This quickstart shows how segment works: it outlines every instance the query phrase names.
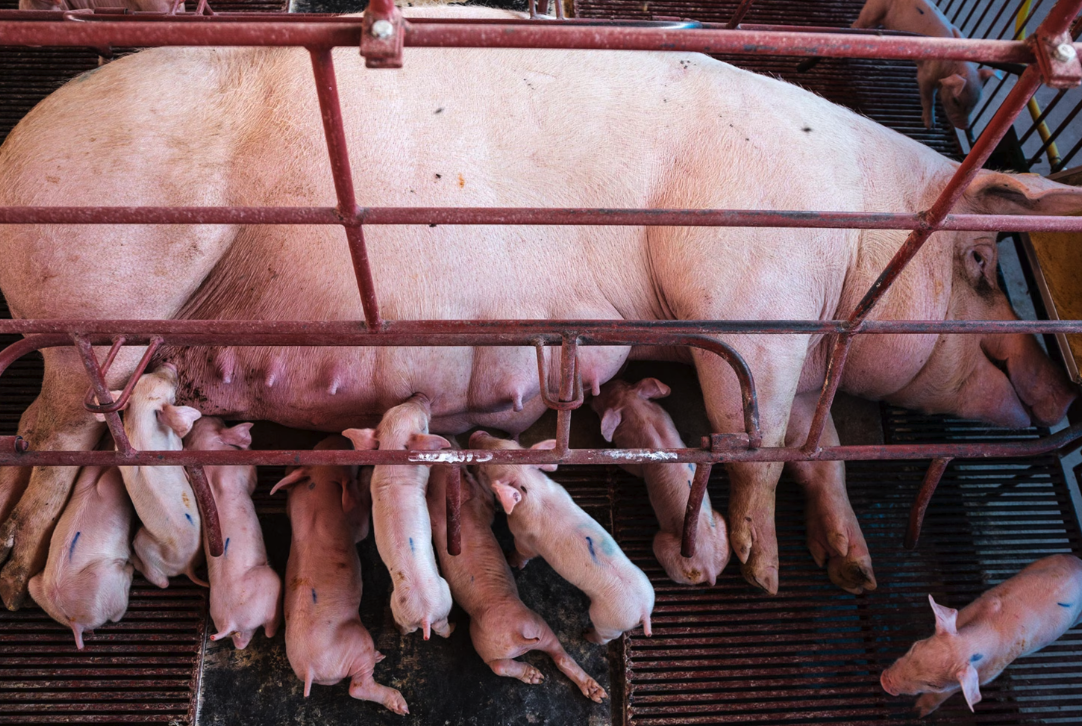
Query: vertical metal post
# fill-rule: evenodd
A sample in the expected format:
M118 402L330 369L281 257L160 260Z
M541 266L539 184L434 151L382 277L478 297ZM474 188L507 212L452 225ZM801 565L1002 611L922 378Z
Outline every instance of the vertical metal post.
M446 490L446 525L447 547L448 553L453 556L458 556L461 552L461 522L460 515L462 499L461 491L462 487L462 467L458 465L451 465Z
M726 25L726 29L736 29L742 21L753 4L754 0L742 0L736 9L733 16Z
M369 330L381 331L382 323L362 227L357 218L358 210L351 171L331 48L309 48L325 134L338 203L337 208L342 219L351 255L366 322Z
M575 385L577 374L577 356L578 338L574 336L569 336L564 338L561 348L561 377L559 394L561 403L572 402L576 397ZM572 412L570 408L557 410L557 451L563 453L569 450L570 425Z
M205 471L202 465L185 466L202 519L207 540L208 554L213 557L220 557L224 552L223 539L219 516L212 490L206 477Z
M77 334L73 336L78 351L81 357L96 398L99 404L106 406L114 402L98 362L93 352L93 348L89 340ZM127 437L118 412L103 413L105 420L114 440L117 450L127 456L135 452Z
M953 460L948 457L934 459L930 465L911 509L909 522L904 543L906 549L914 549L918 543L923 521L927 508L948 464Z
M683 557L688 558L695 555L696 547L697 519L706 491L712 467L709 463L696 465L695 473L686 508L683 531L681 553Z

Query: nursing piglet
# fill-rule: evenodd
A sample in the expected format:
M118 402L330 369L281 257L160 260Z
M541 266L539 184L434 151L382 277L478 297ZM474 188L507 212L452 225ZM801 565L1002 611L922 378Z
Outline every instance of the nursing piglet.
M882 673L881 684L890 695L921 695L915 703L921 716L931 713L957 691L962 690L971 711L981 699L979 686L995 679L1014 659L1034 652L1053 642L1079 621L1082 614L1082 561L1071 555L1060 554L1044 558L1029 565L1018 574L988 591L960 611L939 605L929 596L936 622L935 635L915 643L906 654Z
M252 466L206 466L205 471L217 507L225 550L220 557L208 559L208 578L210 582L210 610L217 632L209 637L214 641L231 636L235 647L241 650L247 646L258 627L263 626L267 637L274 637L281 620L281 580L269 565L261 530L251 496L256 486L256 468ZM251 445L250 423L244 423L228 429L220 418L208 417L197 420L184 442L186 450L229 450L246 449Z
M452 468L439 465L432 470L427 496L433 534L442 571L448 582L455 601L470 615L470 634L475 649L484 662L499 676L516 678L527 684L540 683L544 677L538 669L514 659L532 650L547 652L559 669L577 685L585 696L599 703L607 696L603 688L581 668L565 650L545 620L521 601L512 573L491 528L494 512L492 493L482 488L478 482L465 471L462 476L461 537L461 554L451 557L447 551L446 489Z
M378 551L392 578L393 588L391 603L392 614L401 632L407 634L421 629L425 640L429 639L431 630L447 638L454 628L446 620L453 604L448 584L439 574L432 545L432 533L426 499L429 471L428 466L375 466L371 479L372 517ZM350 429L342 433L353 442L355 449L437 450L451 447L445 439L428 433L430 406L427 397L417 394L404 403L388 410L376 429Z
M126 488L142 524L133 541L133 564L149 581L161 588L168 587L168 577L184 573L196 583L206 586L193 572L203 559L200 513L183 467L165 466L121 466L120 470ZM139 450L156 451L178 451L182 449L182 440L202 414L194 408L174 405L178 379L175 365L164 364L152 373L141 376L134 389L124 414L124 428L132 446Z
M29 581L29 591L34 600L54 619L71 628L78 648L84 648L82 635L109 621L118 622L126 611L134 567L130 561L130 541L133 509L117 467L84 467L80 472L67 505L52 535L46 568Z
M309 696L312 683L330 686L350 677L350 694L353 698L380 703L397 714L408 714L408 709L401 692L374 682L374 665L384 657L375 650L371 636L360 620L359 611L362 594L361 564L355 545L356 528L354 510L365 505L359 493L355 470L341 466L311 466L293 469L272 489L272 493L288 486L287 512L292 528L292 539L286 574L286 587L284 601L287 657L296 675L304 681L304 696ZM349 450L349 442L335 435L319 443L317 450Z
M509 527L515 538L515 551L511 556L511 563L521 568L534 556L540 555L564 578L591 598L590 616L593 626L584 636L592 642L603 644L642 623L645 635L651 636L650 616L654 603L654 592L645 574L629 560L609 534L594 520L575 504L565 489L542 473L540 469L555 470L555 466L542 467L481 464L478 469L481 479L496 495L508 516ZM479 430L470 439L471 449L521 449L516 442L496 438ZM554 440L539 443L532 448L554 448Z
M623 467L632 473L645 479L651 505L661 527L653 539L653 553L672 581L683 584L714 584L729 560L730 551L725 521L711 506L709 496L705 494L696 522L696 554L689 559L681 556L681 545L686 507L696 467L690 464L645 464ZM685 448L670 416L662 407L651 400L670 395L670 388L655 378L646 378L633 385L620 380L613 380L602 386L600 395L593 398L592 406L601 418L602 436L622 448Z

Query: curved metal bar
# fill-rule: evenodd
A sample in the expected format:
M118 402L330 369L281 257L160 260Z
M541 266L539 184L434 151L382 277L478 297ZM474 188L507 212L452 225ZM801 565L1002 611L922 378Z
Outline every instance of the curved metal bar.
M698 515L705 495L710 474L713 466L708 463L696 466L693 484L690 490L685 513L682 536L681 553L683 557L688 558L695 556Z
M4 374L11 364L23 356L33 352L39 351L45 348L62 346L72 344L69 335L56 333L57 334L41 334L28 336L11 344L0 351L0 377Z
M224 551L223 539L219 516L212 489L207 479L203 466L196 464L185 467L203 522L204 531L206 535L208 554L213 557L219 557L223 555Z
M122 410L127 404L135 386L139 379L145 371L155 353L164 341L160 336L154 336L149 344L142 358L116 401L108 404L93 404L94 396L94 387L89 389L84 400L84 408L93 413L112 413ZM106 376L119 349L124 343L126 339L122 336L118 336L102 368L102 377Z
M917 496L911 508L910 517L904 543L904 547L911 550L915 548L918 542L925 513L933 495L948 465L953 459L949 457L935 458L928 469Z
M573 387L573 395L570 400L564 401L550 393L548 379L549 374L544 355L545 342L541 339L537 339L532 342L537 352L538 370L541 397L546 406L559 412L574 410L580 407L584 401L584 393L581 378L579 373L577 355L572 359L572 365L574 378ZM561 372L564 378L571 374L564 367ZM566 338L563 346L567 345Z

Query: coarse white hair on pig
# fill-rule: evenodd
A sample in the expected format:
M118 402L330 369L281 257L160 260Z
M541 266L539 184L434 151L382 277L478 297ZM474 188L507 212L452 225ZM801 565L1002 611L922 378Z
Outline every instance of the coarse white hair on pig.
M695 53L456 48L411 50L401 71L374 74L356 53L342 47L333 53L346 135L361 205L822 210L915 213L928 209L959 166L934 150L804 90ZM905 230L547 226L387 225L366 229L366 244L385 320L821 320L847 317L906 239ZM336 202L309 55L304 49L184 47L142 50L68 83L32 109L0 146L0 206L328 206ZM363 315L348 247L334 225L26 225L0 225L0 287L16 319L362 320ZM159 355L181 369L180 399L212 415L328 432L376 425L387 408L420 391L432 400L432 431L453 436L480 426L518 435L543 415L535 353L529 346L164 347ZM872 399L1014 427L1058 422L1078 392L1030 334L859 335L852 346L839 390ZM946 230L934 233L876 307L873 318L890 320L1017 319L997 281L995 233ZM825 374L830 335L716 335L739 352L755 375L764 448L803 442ZM5 467L0 473L0 597L14 609L24 600L27 580L44 566L47 543L76 474L67 467ZM747 582L776 593L779 568L774 499L782 463L731 463L728 539ZM82 408L86 370L70 346L45 349L43 391L24 414L19 428L34 450L90 450L104 429ZM580 346L578 368L587 391L613 378L628 359L677 359L695 366L712 432L743 431L740 390L727 363L710 354L666 347ZM844 493L844 466L837 462L809 462L810 499L831 577L848 589L870 588L873 575L854 543L860 526ZM1031 176L980 171L955 207L956 213L1065 214L1082 212L1082 190ZM407 9L406 15L509 20L523 15L479 7ZM130 377L143 351L127 345L108 373L111 388ZM837 432L828 420L820 444L837 445Z

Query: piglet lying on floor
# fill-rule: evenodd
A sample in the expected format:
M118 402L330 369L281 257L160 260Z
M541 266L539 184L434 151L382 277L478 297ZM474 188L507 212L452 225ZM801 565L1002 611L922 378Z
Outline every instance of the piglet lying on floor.
M971 710L981 699L979 686L995 679L1015 658L1035 652L1056 640L1080 620L1082 613L1082 562L1076 556L1060 554L1044 558L1029 565L1018 574L988 591L960 611L939 605L929 596L936 620L936 635L915 643L908 653L883 672L880 683L890 695L921 695L915 703L921 717L931 713L953 694L961 689Z
M374 682L374 665L384 657L375 650L371 636L361 622L359 614L362 592L361 565L355 546L357 533L355 508L363 506L355 471L343 466L313 466L293 469L272 489L272 493L288 486L287 512L292 528L292 539L286 574L285 608L287 657L296 675L305 681L304 696L309 696L312 683L331 685L350 677L350 694L353 698L380 703L397 714L408 714L408 708L400 692ZM317 449L350 449L349 441L335 435L319 443Z
M432 545L432 532L425 497L430 472L428 466L375 466L371 479L373 527L380 557L390 572L393 585L391 608L396 623L403 635L421 629L425 640L429 639L431 630L447 638L454 628L446 620L453 604L448 584L439 574ZM344 432L357 449L435 450L451 447L445 439L428 433L430 410L428 399L420 394L387 411L376 429L350 429Z
M84 467L77 478L69 501L52 535L46 568L29 581L29 591L34 600L55 620L72 628L78 649L83 649L83 631L91 631L108 621L118 622L126 611L134 568L129 559L133 509L117 467Z
M536 668L514 659L532 650L547 652L559 669L577 685L585 696L599 703L607 696L603 688L568 655L547 623L519 599L518 590L511 571L491 528L494 512L492 493L486 490L468 473L462 472L461 553L453 557L447 552L446 500L447 479L453 474L450 466L438 466L433 469L429 483L427 498L433 533L441 567L456 601L470 616L470 634L475 649L484 662L499 676L516 678L531 685L541 682L544 677Z
M685 512L695 470L692 464L645 464L623 467L633 474L645 478L651 505L659 522L660 530L653 539L653 553L672 581L683 584L714 584L729 560L730 551L725 521L711 506L708 493L704 497L696 523L696 551L693 557L685 558L680 554ZM646 378L633 385L620 380L613 380L602 386L600 395L594 398L591 405L602 419L602 436L622 448L685 448L670 416L662 407L650 400L669 396L670 388L656 378Z
M274 637L281 620L281 580L269 565L260 526L251 497L256 487L256 468L252 466L206 466L205 472L214 496L220 520L224 545L222 557L208 558L208 578L210 582L210 610L217 632L209 637L214 641L231 636L235 647L241 649L247 646L258 627L263 626L267 637ZM185 440L185 448L195 450L223 450L246 449L251 445L250 422L227 428L220 418L209 417L197 420Z
M603 644L642 623L645 635L651 636L650 616L654 603L654 592L646 575L628 559L608 533L576 504L564 488L546 476L538 467L484 464L477 466L480 478L496 495L508 516L509 527L515 538L515 549L510 563L521 568L534 556L540 555L564 578L591 598L590 616L593 626L584 636L592 642ZM516 442L496 438L480 430L469 439L472 449L521 449ZM534 448L553 448L554 441L538 443Z
M120 470L126 488L142 524L133 541L133 562L149 581L161 588L169 586L168 578L183 573L199 585L208 585L195 575L194 570L203 560L200 514L184 468L177 466L121 466ZM201 414L194 408L174 405L178 379L176 367L167 362L152 373L140 376L124 413L124 428L133 448L148 451L178 451L182 449L182 441Z

